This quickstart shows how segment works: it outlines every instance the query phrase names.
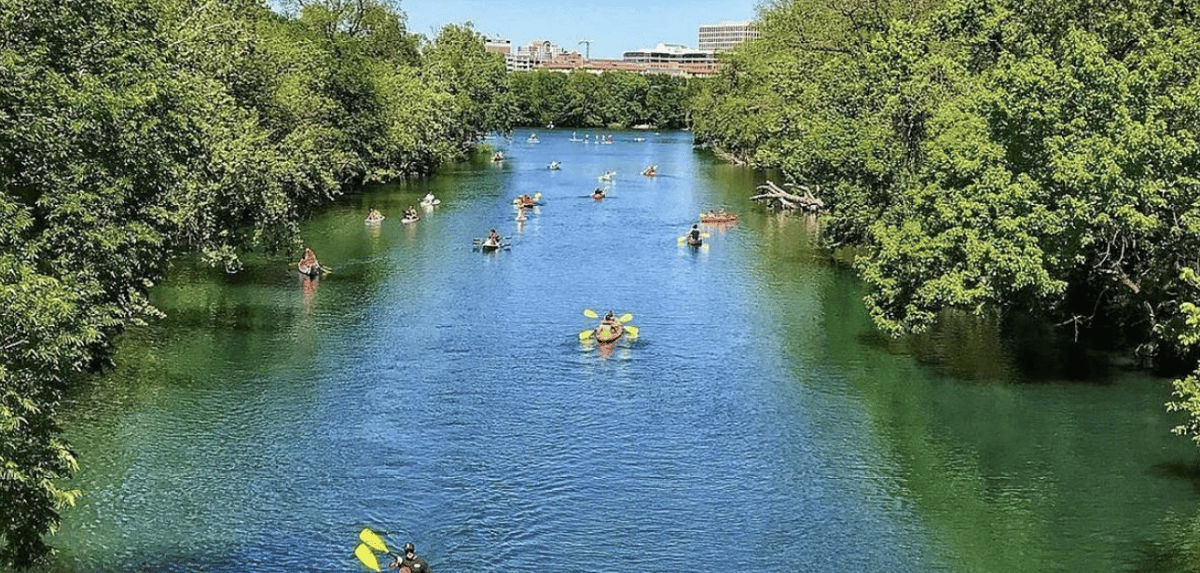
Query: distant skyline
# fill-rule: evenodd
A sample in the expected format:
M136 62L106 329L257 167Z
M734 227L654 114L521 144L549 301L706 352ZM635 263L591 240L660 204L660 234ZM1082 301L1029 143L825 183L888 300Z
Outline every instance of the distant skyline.
M654 46L660 43L675 43L697 48L699 26L729 20L749 20L755 18L758 0L604 0L588 2L529 0L510 2L475 0L400 0L400 8L407 16L408 29L432 39L444 24L471 22L475 30L485 36L511 40L514 46L523 46L534 40L548 40L566 49L587 53L587 47L578 42L590 39L590 57L594 59L620 59L624 52Z

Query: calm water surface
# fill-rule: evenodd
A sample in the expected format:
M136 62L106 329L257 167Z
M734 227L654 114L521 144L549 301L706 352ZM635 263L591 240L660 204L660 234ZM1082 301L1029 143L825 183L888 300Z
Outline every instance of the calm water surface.
M124 338L116 370L76 394L68 432L84 463L76 481L86 497L66 515L55 570L101 572L168 571L361 571L352 553L361 527L389 531L392 546L412 540L437 573L530 570L575 573L620 570L683 573L715 567L767 573L889 571L1015 572L1154 570L1168 530L1197 511L1196 449L1168 432L1167 383L1113 369L1082 381L1024 374L1029 357L999 342L986 325L952 326L916 341L892 342L875 335L862 307L860 283L813 248L814 228L802 218L768 213L747 201L760 176L693 150L687 133L617 132L611 146L572 141L572 131L547 131L537 142L494 140L510 159L497 165L484 156L432 178L348 198L305 227L305 240L334 272L314 283L297 276L291 259L250 260L247 270L232 277L183 264L153 296L168 318ZM607 347L579 343L586 308L632 313L641 338ZM738 224L715 229L699 251L676 243L701 211L720 206L742 214ZM444 201L415 224L401 224L399 214L429 191ZM489 254L473 251L470 243L493 227L511 239L511 249ZM519 225L511 199L537 191L544 202ZM618 173L603 202L588 197L607 169ZM362 220L372 204L390 217L374 228ZM637 173L657 163L656 179ZM1045 355L1052 364L1076 359Z

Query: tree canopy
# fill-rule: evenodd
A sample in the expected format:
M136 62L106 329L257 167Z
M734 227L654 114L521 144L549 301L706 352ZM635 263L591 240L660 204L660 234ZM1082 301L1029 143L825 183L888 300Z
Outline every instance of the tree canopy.
M895 335L927 329L945 308L982 312L1029 311L1080 336L1107 337L1112 344L1149 344L1165 363L1181 349L1170 332L1178 321L1179 267L1196 264L1198 124L1196 14L1178 3L1089 1L961 0L912 3L866 0L848 3L794 0L767 5L762 14L762 38L730 53L720 77L697 99L696 130L701 138L755 164L782 169L790 180L822 184L831 211L824 228L828 245L857 248L856 266L871 288L866 303L880 328Z
M822 184L830 210L822 230L828 246L853 248L856 268L869 286L865 302L879 329L896 336L928 329L948 308L1004 316L1027 312L1093 344L1132 349L1166 373L1190 370L1197 366L1200 284L1193 269L1200 268L1200 15L1191 4L1148 0L931 0L926 2L781 0L763 6L761 38L729 53L720 76L695 100L697 137L761 167L779 168L790 181ZM1176 432L1200 437L1200 371L1176 382L1171 408L1189 414Z
M688 109L701 80L663 74L639 74L628 71L613 71L595 74L582 70L572 70L569 74L539 68L533 71L511 73L509 77L512 93L513 110L512 123L516 125L541 126L549 124L570 128L626 128L642 124L664 129L678 129L688 126Z
M69 380L102 363L113 334L156 315L146 291L165 275L171 257L190 252L233 272L247 251L295 252L299 221L351 185L425 173L469 150L483 132L504 127L504 116L475 112L498 107L496 62L466 30L449 28L422 54L423 38L408 32L394 3L381 0L314 0L294 3L286 16L252 0L94 0L86 2L33 1L0 3L0 308L0 488L0 565L27 567L48 554L43 535L56 529L60 510L80 494L58 485L78 464L55 419Z

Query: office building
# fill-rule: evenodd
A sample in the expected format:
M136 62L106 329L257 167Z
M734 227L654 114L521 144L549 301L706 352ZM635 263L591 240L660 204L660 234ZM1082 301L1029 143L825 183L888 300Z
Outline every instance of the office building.
M745 41L755 39L760 36L755 21L724 21L713 24L700 25L698 46L700 50L706 50L712 52L718 52L727 50Z

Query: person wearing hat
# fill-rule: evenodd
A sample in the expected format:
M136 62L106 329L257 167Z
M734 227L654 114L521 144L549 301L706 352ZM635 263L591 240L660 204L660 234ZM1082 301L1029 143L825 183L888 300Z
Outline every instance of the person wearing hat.
M405 573L406 568L409 573L429 573L430 570L426 561L422 558L416 555L414 546L411 542L404 545L404 552L403 556L397 556L389 567L398 570L398 573Z

